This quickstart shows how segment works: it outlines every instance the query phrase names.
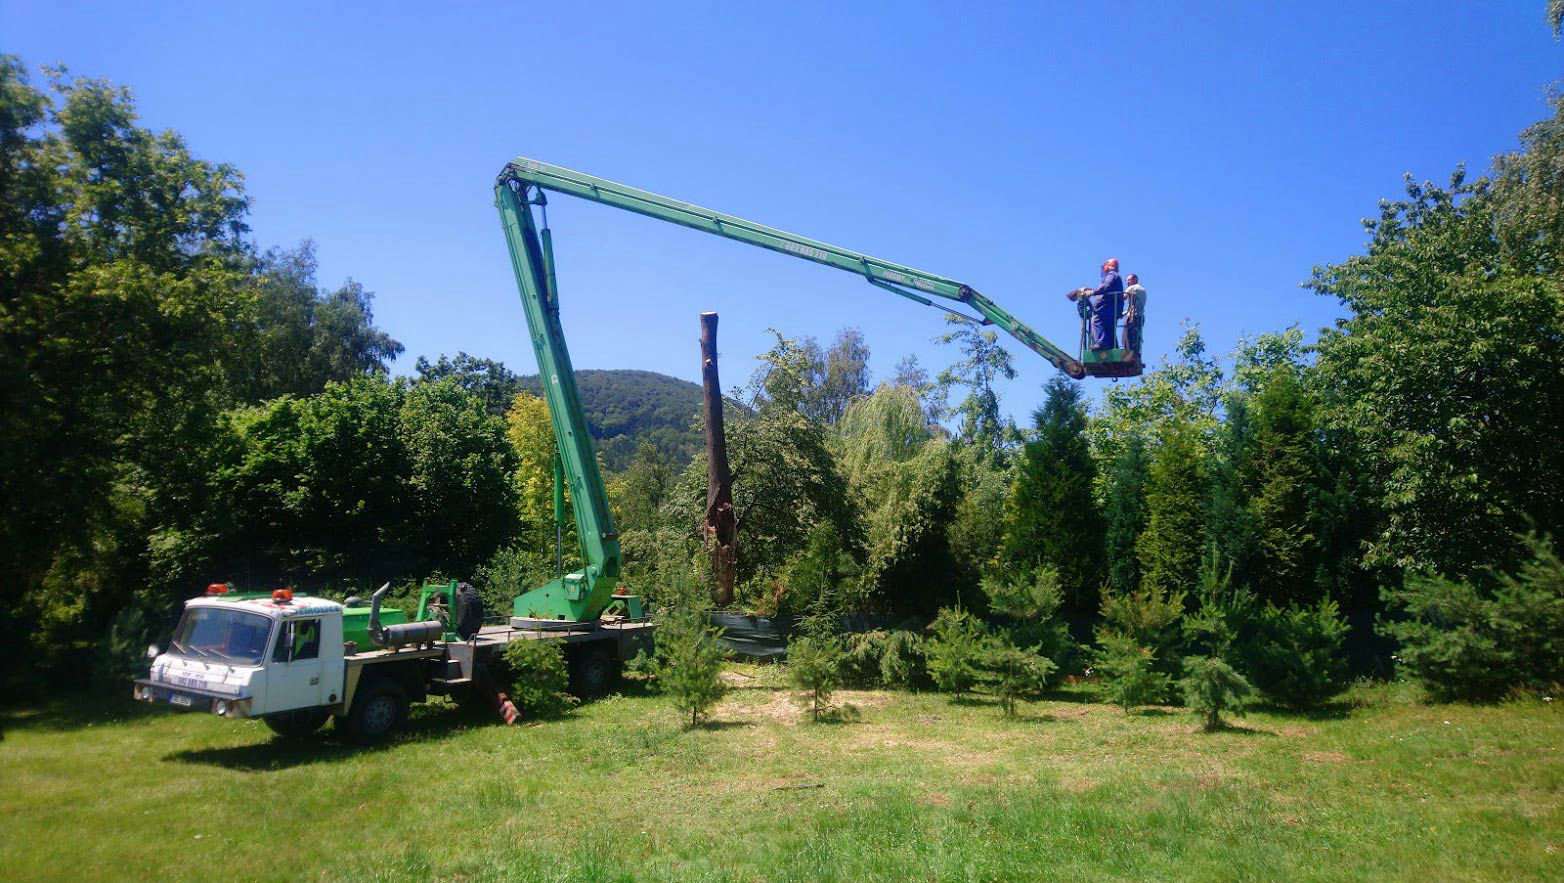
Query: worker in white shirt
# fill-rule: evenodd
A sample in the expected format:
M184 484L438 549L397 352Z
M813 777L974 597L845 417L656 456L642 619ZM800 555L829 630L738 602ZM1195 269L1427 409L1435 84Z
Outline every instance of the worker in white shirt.
M1124 293L1127 308L1124 314L1125 328L1125 348L1131 352L1138 361L1141 355L1147 291L1139 282L1138 274L1128 274L1126 280L1128 284Z

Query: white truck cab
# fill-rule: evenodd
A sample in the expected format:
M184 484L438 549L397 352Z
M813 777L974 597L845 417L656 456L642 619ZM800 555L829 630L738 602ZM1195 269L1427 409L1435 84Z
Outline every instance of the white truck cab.
M230 718L260 717L291 711L335 706L344 701L345 668L342 605L325 599L293 596L283 589L268 597L228 598L218 593L189 600L167 650L155 656L148 678L135 681L135 698L212 712Z

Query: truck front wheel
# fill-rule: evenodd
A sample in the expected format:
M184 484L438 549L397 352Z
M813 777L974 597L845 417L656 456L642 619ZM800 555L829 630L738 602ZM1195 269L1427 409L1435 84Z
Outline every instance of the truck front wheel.
M400 685L388 679L378 679L369 684L361 685L345 720L345 733L350 740L359 744L372 744L385 738L400 728L407 718L409 703L406 693Z
M330 716L326 709L299 709L297 710L264 715L263 720L267 727L277 735L284 738L303 738L316 732Z

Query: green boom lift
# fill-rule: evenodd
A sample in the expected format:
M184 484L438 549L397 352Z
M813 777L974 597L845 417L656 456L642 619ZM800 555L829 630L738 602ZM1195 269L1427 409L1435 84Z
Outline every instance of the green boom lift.
M602 480L582 410L561 325L550 228L535 219L532 206L546 206L545 191L567 194L859 274L873 285L924 305L935 306L932 297L965 305L978 314L972 321L999 327L1071 377L1139 375L1140 361L1127 351L1117 349L1095 352L1083 348L1079 359L1051 343L989 299L963 283L751 222L740 218L520 156L505 166L496 182L495 193L538 364L541 385L555 431L559 455L556 464L556 520L562 520L562 486L570 487L584 567L515 598L512 623L520 627L591 620L619 606L633 615L639 614L639 598L614 593L621 569L621 555Z

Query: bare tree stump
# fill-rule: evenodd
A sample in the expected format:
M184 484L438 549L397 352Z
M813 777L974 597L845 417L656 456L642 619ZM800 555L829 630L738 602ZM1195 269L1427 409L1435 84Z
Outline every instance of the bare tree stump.
M712 568L715 579L713 602L720 607L731 604L734 596L737 524L732 499L731 475L727 458L723 417L723 402L718 373L717 336L718 313L706 312L700 315L705 438L708 466L708 493L705 517L707 544L712 556Z

